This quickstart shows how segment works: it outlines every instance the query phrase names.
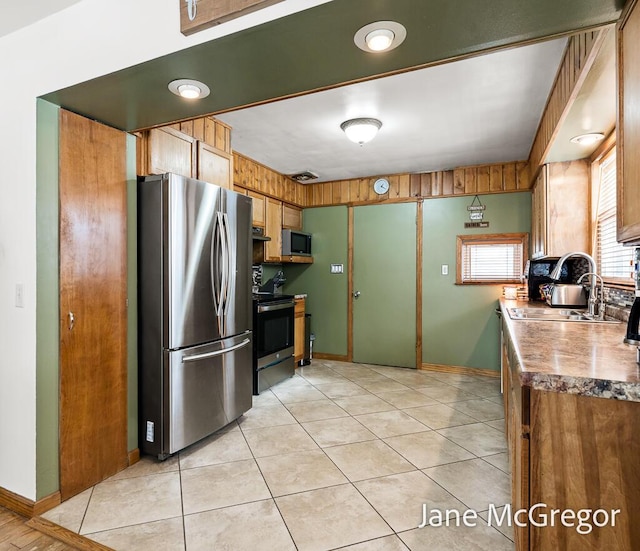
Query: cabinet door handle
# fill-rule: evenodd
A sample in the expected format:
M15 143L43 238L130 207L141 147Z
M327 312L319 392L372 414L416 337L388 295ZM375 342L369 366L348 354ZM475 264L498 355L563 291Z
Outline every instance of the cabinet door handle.
M75 321L75 317L73 313L73 312L70 311L68 315L69 317L69 331L73 330L74 325Z

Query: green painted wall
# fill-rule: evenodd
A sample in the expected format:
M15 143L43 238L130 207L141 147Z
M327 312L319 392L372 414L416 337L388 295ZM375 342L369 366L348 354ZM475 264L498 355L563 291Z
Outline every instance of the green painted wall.
M37 145L36 172L37 246L36 332L36 499L40 499L59 490L59 252L59 184L58 180L59 108L43 100L38 100L36 141ZM128 273L127 277L128 299L127 363L128 369L128 450L138 448L137 413L138 406L137 357L137 296L136 219L136 146L135 137L127 135L127 251Z
M310 265L299 265L285 264L283 268L287 279L283 289L285 293L296 294L307 293L306 312L312 315L311 322L311 331L315 334L314 351L328 354L347 355L347 318L348 284L347 264L348 256L348 215L346 206L329 207L305 209L303 217L304 232L313 233L313 251L314 263ZM330 274L330 264L344 264L344 274Z
M37 103L36 162L36 245L37 263L36 286L36 499L40 499L59 490L59 441L58 437L59 383L59 279L58 246L58 146L59 128L58 119L59 107L39 99Z
M531 194L526 192L482 196L482 203L486 205L485 220L490 222L490 227L485 229L464 229L464 222L469 221L467 207L471 202L471 197L461 197L425 200L424 205L423 260L423 362L498 370L500 365L499 344L499 325L494 311L502 291L502 285L455 285L456 259L456 235L470 234L529 232L531 227ZM449 275L441 276L441 267L444 263L449 266Z

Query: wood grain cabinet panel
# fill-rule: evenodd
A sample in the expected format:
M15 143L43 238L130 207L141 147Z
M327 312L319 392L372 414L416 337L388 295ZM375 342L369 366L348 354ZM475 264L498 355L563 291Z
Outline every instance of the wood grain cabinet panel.
M305 298L295 298L294 315L294 359L297 365L304 357L305 339L305 312L306 302Z
M529 469L530 459L529 436L529 389L521 385L516 371L509 361L507 346L503 345L502 359L503 395L505 410L505 429L509 453L509 461L511 469L511 499L512 511L529 508L530 504L529 487ZM529 550L529 527L514 526L514 535L517 551Z
M267 197L265 201L265 215L266 217L265 234L272 239L264 243L264 261L268 263L281 262L282 246L282 202L271 198Z
M640 538L640 470L637 463L640 457L640 439L636 436L640 420L640 403L627 401L531 390L531 466L530 481L531 503L546 503L550 508L577 511L584 509L612 511L619 510L613 526L610 522L601 527L593 526L591 533L579 533L575 526L567 527L558 522L555 526L530 527L530 550L535 551L554 551L559 549L593 551L637 551Z
M227 189L232 189L233 183L232 179L233 177L233 156L203 142L198 142L198 164L197 179L223 187Z
M283 228L292 229L302 230L302 209L287 204L283 204L282 226Z
M633 243L640 243L640 157L638 153L640 149L640 9L636 0L629 0L618 25L618 121L617 128L618 198L617 205L618 241Z
M148 142L147 153L148 157L147 174L161 174L170 172L187 177L196 177L196 149L197 139L170 127L151 129L148 134Z
M264 228L266 223L265 206L265 202L266 198L262 195L254 192L248 191L247 195L252 198L253 204L253 208L252 225L255 226Z
M589 229L590 225L589 214L589 165L587 160L551 163L542 167L532 194L532 257L551 256L561 256L568 252L577 251L587 251L591 250Z

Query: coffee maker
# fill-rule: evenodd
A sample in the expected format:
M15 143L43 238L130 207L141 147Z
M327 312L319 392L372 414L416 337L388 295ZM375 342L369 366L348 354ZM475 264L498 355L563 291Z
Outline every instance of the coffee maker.
M635 284L635 298L629 315L626 335L624 339L625 343L636 345L640 345L640 247L636 247L634 250L633 261L633 277Z

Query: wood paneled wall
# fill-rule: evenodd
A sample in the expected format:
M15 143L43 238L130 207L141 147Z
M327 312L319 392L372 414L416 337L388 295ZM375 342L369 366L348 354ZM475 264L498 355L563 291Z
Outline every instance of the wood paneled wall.
M307 206L310 189L308 185L304 185L257 162L234 151L234 169L233 182L235 186L254 191L279 200L302 207Z
M578 34L571 37L568 44L540 123L529 157L530 173L531 180L535 180L540 166L544 163L549 150L557 133L573 102L576 98L602 44L605 34L610 31L606 29L602 29Z
M173 128L209 145L225 152L231 153L231 127L212 117L204 117L169 125L170 128Z
M506 163L458 168L453 170L414 174L400 174L385 176L389 181L390 187L388 194L378 195L373 191L373 184L378 177L372 177L304 185L311 190L305 207L327 206L331 205L410 201L415 199L522 191L530 189L529 165L525 162Z

